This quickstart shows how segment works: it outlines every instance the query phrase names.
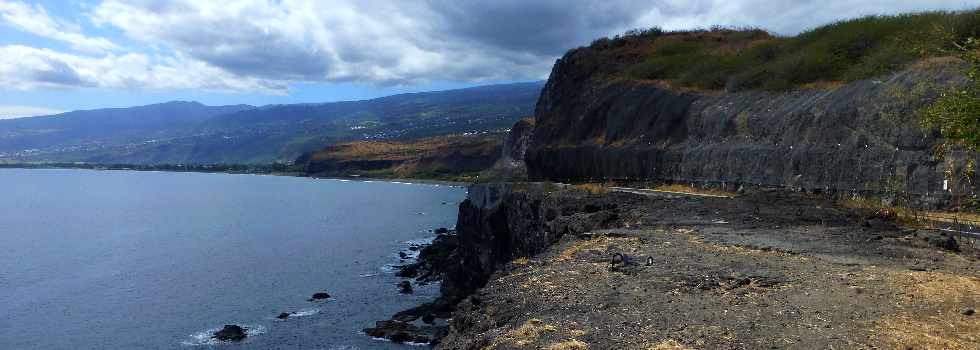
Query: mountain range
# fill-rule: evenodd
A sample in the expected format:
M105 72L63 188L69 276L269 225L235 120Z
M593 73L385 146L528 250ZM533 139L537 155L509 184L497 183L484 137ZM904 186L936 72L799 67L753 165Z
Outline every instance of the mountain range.
M358 140L393 140L506 129L518 119L532 114L544 82L530 82L486 86L444 91L402 94L368 100L307 104L272 105L258 107L249 105L207 106L197 102L176 101L136 107L76 111L47 116L0 120L0 163L78 162L112 164L252 164L291 161L303 154L338 142Z

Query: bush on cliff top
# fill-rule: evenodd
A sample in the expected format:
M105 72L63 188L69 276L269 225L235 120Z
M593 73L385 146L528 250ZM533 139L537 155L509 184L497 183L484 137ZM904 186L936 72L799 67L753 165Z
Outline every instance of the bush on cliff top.
M611 61L619 62L610 73L613 77L663 81L673 86L708 90L733 89L752 89L785 90L813 84L847 82L892 72L923 58L946 56L955 48L954 43L964 43L968 38L980 36L980 10L959 12L931 12L890 16L873 16L839 22L813 29L794 36L776 36L758 29L716 27L709 30L666 32L657 28L641 31L635 30L612 39L599 39L589 47Z
M924 127L938 130L947 142L941 146L940 153L951 147L962 147L973 152L980 151L980 39L972 38L962 45L958 45L961 59L969 63L970 69L967 75L968 82L965 86L953 88L943 93L939 99L925 109L922 122Z

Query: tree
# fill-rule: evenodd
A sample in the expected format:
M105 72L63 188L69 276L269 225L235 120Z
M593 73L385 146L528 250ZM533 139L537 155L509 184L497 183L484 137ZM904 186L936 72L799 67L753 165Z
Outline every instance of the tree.
M980 39L970 38L961 44L955 43L960 57L968 64L967 81L963 86L946 91L931 105L924 109L922 123L925 128L938 130L943 139L938 145L936 152L939 157L943 158L947 151L958 148L974 154L980 149ZM965 180L972 191L976 165L972 156L968 156L965 167L959 172L955 171L956 163L953 159L947 159L947 165L945 175L947 181L951 182L949 188L953 195L958 208L961 203L957 193L959 180ZM968 200L968 206L977 208L979 202L974 194Z
M923 126L929 129L937 129L946 142L943 146L943 151L952 147L962 147L969 151L980 151L980 39L970 38L965 43L955 45L959 50L960 57L970 66L967 75L967 82L964 86L946 91L931 105L924 110L923 121Z

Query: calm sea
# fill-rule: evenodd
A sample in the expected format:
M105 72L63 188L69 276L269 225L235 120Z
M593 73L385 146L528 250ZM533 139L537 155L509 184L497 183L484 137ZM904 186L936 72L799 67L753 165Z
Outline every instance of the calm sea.
M378 182L357 182L269 176L186 173L66 170L0 170L0 349L405 349L411 346L386 343L359 334L360 330L398 311L433 298L438 286L417 288L415 295L399 295L389 266L398 262L398 254L410 241L432 239L431 228L453 226L459 201L465 197L465 190L459 187ZM242 344L216 344L207 337L214 329L233 322L251 327L251 336ZM305 301L313 292L328 291L334 298L316 303ZM296 312L296 316L282 322L274 317L281 312Z

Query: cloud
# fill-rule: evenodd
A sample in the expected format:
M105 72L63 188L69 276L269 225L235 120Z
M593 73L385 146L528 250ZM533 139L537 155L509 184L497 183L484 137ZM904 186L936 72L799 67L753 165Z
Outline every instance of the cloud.
M374 0L240 0L231 2L187 0L105 0L84 8L93 25L123 34L135 48L122 49L106 39L86 36L81 30L50 17L41 6L0 0L0 19L27 32L71 43L77 54L20 46L0 46L0 83L22 89L57 87L108 87L138 89L193 89L282 92L292 83L360 82L383 85L414 84L435 81L492 81L545 79L555 59L567 50L628 29L658 26L668 29L688 29L718 24L762 27L786 35L844 18L935 9L961 9L980 6L980 0L807 0L785 1L741 0L507 0L485 1L447 0L392 1Z
M31 106L11 105L0 105L0 119L7 119L36 116L59 114L65 112L65 110L42 107Z
M108 54L102 57L89 57L18 45L0 46L0 86L22 90L37 89L88 87L127 89L198 89L220 91L242 91L246 90L275 92L284 90L286 86L259 79L242 78L195 60L187 59L181 56L163 58L157 61L145 54L131 53L122 55Z
M117 46L107 39L99 37L89 37L80 32L77 26L72 25L57 21L48 15L44 8L39 5L32 6L21 2L0 0L0 20L20 30L44 37L66 42L75 50L91 53L101 53L117 49Z

